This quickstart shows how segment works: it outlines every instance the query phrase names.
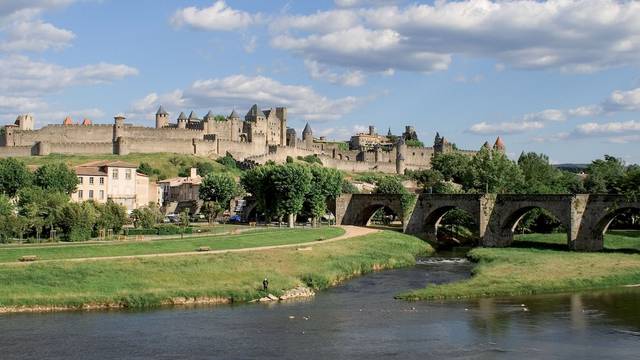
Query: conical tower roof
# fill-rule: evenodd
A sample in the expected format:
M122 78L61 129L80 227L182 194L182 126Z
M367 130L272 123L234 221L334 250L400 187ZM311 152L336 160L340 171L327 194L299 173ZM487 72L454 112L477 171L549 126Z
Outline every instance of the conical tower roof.
M215 117L212 111L210 109L207 114L204 117L205 120L213 119Z
M162 105L160 105L157 111L156 115L168 115L168 112L164 109Z
M504 151L505 149L505 145L503 141L500 136L498 136L494 145L494 149L497 150Z
M303 131L303 134L312 134L312 130L309 124L310 123L306 123L306 125Z
M178 120L187 120L187 118L184 112L181 112L178 117Z
M253 117L258 116L258 108L257 104L254 104L250 109L247 114L247 116Z
M64 119L63 124L64 125L72 125L73 123L72 117L68 116Z
M237 110L233 109L231 115L230 113L229 118L233 119L238 118L240 118L240 115L235 111Z
M191 111L191 112L188 119L191 120L199 120L199 119L197 115L194 111Z

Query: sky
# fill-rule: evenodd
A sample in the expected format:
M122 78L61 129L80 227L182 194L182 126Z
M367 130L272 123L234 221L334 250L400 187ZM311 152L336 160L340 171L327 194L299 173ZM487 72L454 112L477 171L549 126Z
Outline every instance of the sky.
M229 114L235 108L242 114L255 102L262 108L281 106L289 107L289 126L301 130L308 121L316 135L341 140L374 124L380 133L400 134L406 125L413 125L426 145L431 145L437 131L462 149L475 149L501 135L511 157L516 158L523 150L547 153L552 163L587 162L609 153L629 163L640 163L640 2L602 0L518 1L468 1L336 0L292 1L223 0L0 0L0 124L12 123L19 114L32 113L38 127L60 123L68 115L78 122L87 117L95 123L112 123L114 115L123 113L131 123L154 127L154 113L162 104L174 120L180 112Z

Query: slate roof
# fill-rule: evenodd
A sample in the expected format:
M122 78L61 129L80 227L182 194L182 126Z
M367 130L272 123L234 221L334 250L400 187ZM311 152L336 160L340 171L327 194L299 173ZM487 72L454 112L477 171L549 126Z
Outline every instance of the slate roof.
M164 109L162 105L160 105L157 111L156 115L168 115L168 111L167 113L165 109Z

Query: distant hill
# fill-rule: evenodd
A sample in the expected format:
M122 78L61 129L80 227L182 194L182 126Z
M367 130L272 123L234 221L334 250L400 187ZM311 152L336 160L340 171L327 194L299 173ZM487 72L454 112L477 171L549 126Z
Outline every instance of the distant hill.
M581 164L568 163L564 164L558 164L552 165L555 167L562 170L577 173L584 171L585 171L589 164Z

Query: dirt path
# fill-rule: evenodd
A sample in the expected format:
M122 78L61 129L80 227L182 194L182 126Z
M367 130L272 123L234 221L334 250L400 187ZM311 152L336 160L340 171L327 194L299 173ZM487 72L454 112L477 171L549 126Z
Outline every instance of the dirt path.
M382 230L355 226L345 225L340 227L345 230L344 234L337 237L326 240L305 242L292 244L255 247L219 250L182 252L135 255L96 257L62 259L40 260L33 262L21 262L1 263L0 266L5 265L20 265L37 264L53 262L76 262L125 259L150 258L162 257L189 256L205 255L229 253L256 251L275 249L296 247L305 248L309 248L316 244L323 244L353 238L379 232Z

